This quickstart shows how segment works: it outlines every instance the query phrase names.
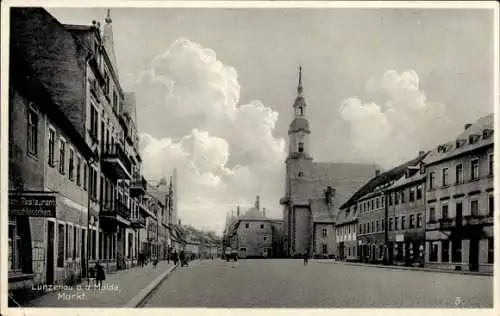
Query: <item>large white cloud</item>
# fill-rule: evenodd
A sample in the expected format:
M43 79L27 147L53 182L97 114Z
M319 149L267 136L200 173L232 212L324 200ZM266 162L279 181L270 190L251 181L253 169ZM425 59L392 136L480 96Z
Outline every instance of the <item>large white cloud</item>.
M179 216L185 222L201 228L222 230L227 211L235 208L238 203L250 205L257 194L261 195L262 205L269 208L268 215L280 216L278 201L282 192L284 177L283 164L285 157L285 141L272 136L279 114L256 100L243 105L239 104L240 88L236 70L223 64L213 51L186 39L179 39L152 61L151 66L138 77L130 88L137 93L139 128L142 132L140 148L143 159L143 172L148 179L157 179L170 175L173 168L178 168ZM184 131L179 135L171 135L179 132Z
M342 118L350 123L351 141L359 156L380 164L387 168L417 155L419 150L426 150L432 148L440 141L448 139L455 127L445 116L445 107L441 104L433 102L428 102L425 94L420 88L420 81L416 72L411 70L400 73L388 69L380 79L371 78L366 85L367 90L381 92L385 98L385 102L378 104L371 102L364 102L356 97L347 98L341 103L340 111Z

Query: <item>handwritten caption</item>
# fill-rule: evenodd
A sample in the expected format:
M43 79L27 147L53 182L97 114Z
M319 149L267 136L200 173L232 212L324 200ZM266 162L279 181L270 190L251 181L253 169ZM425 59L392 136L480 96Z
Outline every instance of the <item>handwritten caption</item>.
M57 300L84 300L88 299L88 294L93 293L98 293L102 294L108 292L120 292L119 286L115 284L104 284L100 285L92 284L84 285L86 284L70 285L53 285L41 284L43 285L32 286L32 291L43 291L47 293L53 292L57 292Z

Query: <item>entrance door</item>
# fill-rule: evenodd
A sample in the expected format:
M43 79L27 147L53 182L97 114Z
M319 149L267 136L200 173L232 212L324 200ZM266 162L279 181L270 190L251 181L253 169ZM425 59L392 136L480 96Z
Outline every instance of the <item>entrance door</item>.
M55 229L54 222L50 221L48 221L47 238L47 256L46 279L46 283L50 285L53 284L54 280L54 241Z
M479 269L479 257L479 238L475 237L470 240L469 261L469 267L470 271L478 271Z

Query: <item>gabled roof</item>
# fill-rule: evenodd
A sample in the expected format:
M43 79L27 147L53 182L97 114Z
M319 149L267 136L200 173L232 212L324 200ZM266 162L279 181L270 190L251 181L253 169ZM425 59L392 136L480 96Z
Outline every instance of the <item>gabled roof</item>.
M483 131L488 130L493 130L494 126L493 120L494 118L494 114L490 114L480 118L473 124L458 135L455 140L449 142L435 147L424 161L426 165L429 165L457 156L484 146L493 145L494 141L493 135L487 138L483 138ZM469 142L469 137L474 135L478 136L477 141L471 144ZM463 140L461 146L457 147L457 140ZM439 148L448 147L444 152Z
M355 203L359 199L364 196L374 191L378 187L392 181L395 181L405 174L408 167L410 166L414 166L421 162L429 153L429 151L420 156L400 165L373 178L352 195L340 208L343 209Z

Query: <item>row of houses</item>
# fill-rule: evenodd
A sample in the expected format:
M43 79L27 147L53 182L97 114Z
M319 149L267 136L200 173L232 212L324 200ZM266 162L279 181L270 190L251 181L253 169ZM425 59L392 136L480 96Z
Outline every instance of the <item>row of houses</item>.
M481 118L473 124L466 124L463 131L454 139L427 152L420 152L416 158L385 172L378 172L376 176L358 190L341 206L337 216L335 228L338 256L347 260L404 265L417 265L445 269L493 272L493 222L495 211L493 181L494 166L493 161L494 142L493 137L493 114Z
M87 25L63 25L42 8L12 8L10 23L9 111L9 162L8 271L9 291L30 289L35 284L77 283L98 260L108 272L128 268L136 264L139 252L165 260L173 248L181 249L185 247L184 232L177 218L177 177L175 168L169 184L165 179L155 186L148 182L141 173L142 158L140 154L136 110L136 101L133 93L122 91L114 53L112 22L109 9L103 27L97 22Z

